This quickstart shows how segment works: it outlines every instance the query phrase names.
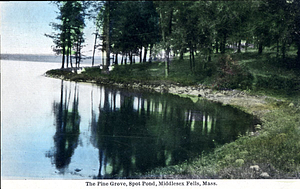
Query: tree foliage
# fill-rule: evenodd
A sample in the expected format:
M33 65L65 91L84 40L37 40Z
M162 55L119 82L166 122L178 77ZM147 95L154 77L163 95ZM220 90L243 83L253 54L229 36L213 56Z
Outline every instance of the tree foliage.
M58 54L62 54L62 68L66 67L65 66L65 59L66 57L67 68L69 65L69 59L71 67L73 67L72 63L72 59L71 55L74 54L76 62L75 62L78 67L81 59L81 53L82 45L84 41L83 33L83 29L85 26L84 20L85 14L83 4L83 2L77 1L58 1L54 2L57 6L59 10L58 15L56 19L60 21L60 23L52 23L50 24L56 32L51 34L44 34L48 37L52 38L55 45L52 50Z
M149 59L151 63L154 46L156 50L160 48L165 56L167 73L169 70L171 54L178 54L181 59L188 53L190 61L190 68L192 73L196 72L197 63L194 56L201 55L209 62L213 53L220 53L224 54L232 50L240 54L244 48L245 52L250 43L252 47L257 48L259 54L261 54L265 48L270 48L277 49L277 57L286 58L288 49L292 47L297 49L297 56L300 61L300 0L260 0L256 1L246 0L243 1L106 1L92 2L84 3L92 6L90 14L95 15L96 25L100 33L102 44L102 50L106 52L107 59L106 64L110 65L112 53L115 58L114 63L118 64L118 56L122 54L122 60L120 64L127 63L127 60L134 64L135 56L139 57L140 62L146 62L147 55ZM57 35L47 35L52 37L56 46L53 50L64 55L70 55L71 47L76 53L80 50L75 48L78 44L80 46L83 41L82 29L84 26L83 16L86 8L83 2L62 2L56 2L60 11L57 18L62 22L51 25L57 31ZM206 64L201 68L205 70Z

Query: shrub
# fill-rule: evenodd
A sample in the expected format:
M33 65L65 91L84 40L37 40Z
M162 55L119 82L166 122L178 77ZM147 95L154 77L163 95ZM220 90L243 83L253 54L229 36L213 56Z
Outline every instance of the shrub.
M241 66L235 61L234 61L230 55L224 55L219 58L218 64L217 62L218 69L217 73L218 71L217 77L214 84L213 83L213 87L220 89L232 89L236 88L243 89L251 89L252 87L253 80L254 78L250 72Z

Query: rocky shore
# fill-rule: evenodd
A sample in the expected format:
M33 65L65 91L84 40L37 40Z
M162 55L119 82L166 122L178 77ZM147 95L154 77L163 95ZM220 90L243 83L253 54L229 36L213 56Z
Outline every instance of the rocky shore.
M265 96L251 95L245 91L235 90L215 90L208 87L200 84L195 86L182 86L179 84L152 84L134 83L130 84L118 83L108 82L110 83L101 83L103 84L107 84L121 88L141 89L149 91L154 91L160 93L170 93L175 95L179 95L183 97L188 97L193 99L198 98L203 98L215 102L221 103L225 105L230 105L238 108L242 110L247 113L251 114L259 118L263 116L266 113L270 111L274 108L283 103L284 101L273 98Z
M198 98L203 98L214 102L218 102L226 105L230 105L238 108L242 110L247 113L251 114L259 118L263 116L266 113L275 108L279 105L284 101L273 98L265 96L252 95L247 92L238 90L215 90L211 88L201 84L192 86L183 86L178 83L175 83L163 81L158 81L154 80L150 81L134 81L130 83L121 83L110 80L105 77L94 79L87 78L81 77L74 79L61 75L52 75L46 74L47 77L52 77L67 80L75 81L80 82L95 83L100 85L104 85L113 86L119 88L125 88L139 90L144 90L153 92L164 93L170 93L175 95L179 95L183 97L188 97L193 99ZM80 77L80 73L73 73Z

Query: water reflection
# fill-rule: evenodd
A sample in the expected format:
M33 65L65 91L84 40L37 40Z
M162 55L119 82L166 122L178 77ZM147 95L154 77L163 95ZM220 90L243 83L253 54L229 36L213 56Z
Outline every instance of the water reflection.
M181 98L177 96L165 94L138 93L95 86L90 88L90 96L85 96L81 98L90 98L89 141L97 151L99 162L97 174L92 177L97 178L122 178L131 177L138 173L143 173L157 167L172 165L194 158L204 151L210 151L217 145L221 145L236 139L238 135L242 135L251 129L252 120L251 116L232 108L213 103L200 99L195 103L189 99ZM61 173L68 167L75 149L78 145L78 140L80 132L79 95L78 84L66 85L62 80L61 87L61 95L60 102L54 102L53 109L55 117L56 132L53 138L55 147L48 153L56 167Z
M55 118L56 132L54 136L54 143L55 145L53 149L47 153L47 156L51 158L53 163L59 171L60 173L64 173L66 168L67 168L71 161L71 158L78 144L79 133L80 127L80 116L78 111L79 93L77 83L74 88L69 88L66 86L64 86L64 81L61 81L61 91L60 102L53 102L53 111Z

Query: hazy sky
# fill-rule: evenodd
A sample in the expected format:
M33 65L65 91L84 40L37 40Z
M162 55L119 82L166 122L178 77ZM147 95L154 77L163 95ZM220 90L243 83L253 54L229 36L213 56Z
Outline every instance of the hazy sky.
M53 40L44 36L45 33L50 34L53 30L49 24L52 22L59 22L56 18L57 14L56 11L58 11L57 7L48 1L5 1L7 2L0 1L0 23L1 45L1 53L6 54L4 53L32 54L54 54L51 47L53 44ZM92 46L94 36L92 34L94 27L89 21L86 28L84 32L87 39L85 44L89 46L82 50L89 56Z

